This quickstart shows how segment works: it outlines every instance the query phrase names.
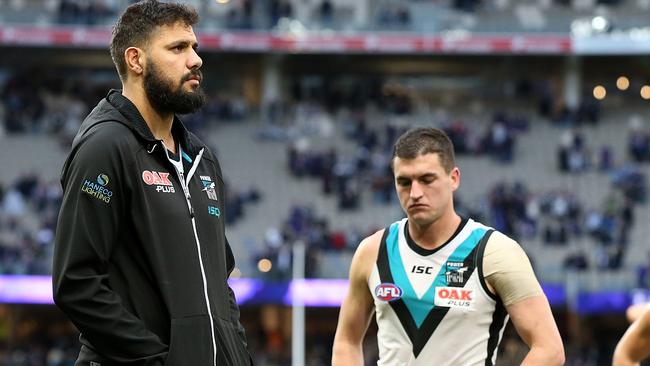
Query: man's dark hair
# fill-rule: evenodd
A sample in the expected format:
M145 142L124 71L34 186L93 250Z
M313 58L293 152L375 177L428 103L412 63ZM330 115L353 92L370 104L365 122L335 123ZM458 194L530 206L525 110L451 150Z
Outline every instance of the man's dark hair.
M455 166L454 145L444 131L436 128L414 128L401 135L395 143L393 149L391 166L396 156L402 159L413 159L421 155L432 153L438 154L442 166L448 174Z
M146 46L156 28L160 26L171 25L180 22L188 26L192 26L198 22L198 15L195 9L189 6L175 3L165 3L155 0L145 0L129 6L120 17L113 28L110 49L111 56L120 76L121 80L125 82L127 75L127 67L124 58L124 53L127 48L135 46L140 48Z

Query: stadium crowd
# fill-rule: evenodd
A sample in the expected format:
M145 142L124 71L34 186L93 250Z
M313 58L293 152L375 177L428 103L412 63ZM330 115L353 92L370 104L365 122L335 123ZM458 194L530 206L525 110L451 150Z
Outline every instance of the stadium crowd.
M553 0L532 2L463 0L425 2L420 0L362 2L323 0L304 2L293 0L269 0L263 1L241 0L222 1L204 0L185 0L198 9L205 20L200 27L236 30L266 30L273 29L292 32L298 23L303 30L317 31L334 29L406 31L433 30L437 31L467 29L478 31L512 30L568 32L573 15L606 14L617 20L616 25L610 25L607 30L611 31L617 27L639 26L638 21L626 22L626 16L648 8L645 1L626 1L615 0L581 1ZM29 14L35 11L40 13L40 22L47 24L101 26L110 25L120 10L136 0L0 0L0 6L8 9L10 14L17 14L0 20L8 23L29 21ZM500 15L502 19L495 25L489 19Z
M630 128L627 151L633 164L627 164L622 157L593 160L590 145L580 130L580 121L554 127L566 131L559 146L583 153L581 169L571 170L572 160L558 159L558 174L577 173L591 169L611 179L611 192L599 202L583 203L572 190L532 190L523 183L502 182L485 189L485 206L461 207L460 211L485 222L525 243L526 239L537 238L546 245L565 246L576 240L587 240L598 254L596 263L580 252L569 252L560 260L568 268L583 270L592 268L617 270L622 265L631 230L636 227L635 210L646 201L646 182L644 172L638 165L647 163L647 132L637 123ZM321 194L335 197L340 210L362 210L368 207L361 199L363 187L371 187L373 200L386 205L396 205L389 162L392 142L407 126L400 118L418 117L412 99L399 93L350 98L339 92L319 91L320 98L297 98L282 108L291 111L268 124L287 131L257 136L281 140L287 152L287 171L296 179L307 177L321 180ZM32 173L26 173L13 182L0 187L0 274L49 274L51 242L61 195L58 181L46 181ZM66 146L79 124L79 119L90 107L85 98L103 88L81 82L67 83L56 79L39 87L39 93L27 93L18 76L7 78L1 94L4 116L2 125L8 134L48 134L59 137ZM325 252L351 252L362 238L378 228L372 227L344 230L332 226L317 208L309 205L297 204L287 212L281 226L267 230L263 246L251 254L251 261L270 257L275 265L266 279L288 279L291 269L291 245L299 240L308 244L307 277L319 274L319 254ZM518 138L530 132L529 116L497 110L480 130L470 121L448 115L432 121L447 131L455 143L459 155L491 159L501 164L517 166L518 160L514 152ZM253 115L243 99L216 95L201 114L186 117L187 124L195 131L200 131L216 121L249 120ZM33 348L15 348L5 357L16 365L39 364L31 359L45 359L53 365L67 365L71 352L65 344L44 343ZM235 197L226 202L227 219L230 224L244 217L245 205L264 199L257 188L228 187ZM312 148L302 137L327 133L328 129L341 130L353 154L334 148ZM286 360L280 351L275 359L271 351L260 354L267 364L282 364ZM329 350L328 339L315 349L314 359L321 359ZM647 265L639 270L639 284L648 284L648 269ZM367 104L379 105L375 113L368 113ZM389 116L384 120L375 123L375 115ZM68 103L74 108L61 108Z
M45 182L35 174L26 174L18 179L14 184L6 187L0 187L0 274L33 274L46 275L51 273L51 263L52 245L57 216L61 201L61 192L58 182Z
M479 127L466 116L456 116L449 112L425 116L418 114L415 100L407 88L392 83L386 84L374 81L359 81L347 88L326 84L305 89L296 83L290 98L267 111L265 127L257 133L257 139L283 141L287 150L287 172L296 179L319 180L321 194L336 200L339 211L353 211L367 209L363 197L368 197L376 204L396 205L390 162L392 141L409 126L409 119L429 119L447 132L454 143L459 156L488 157L501 164L516 165L515 147L519 136L529 133L531 116L495 108L486 124ZM566 246L569 242L585 239L593 242L599 258L594 264L580 251L569 251L564 261L567 268L619 268L622 264L634 220L635 207L646 201L646 177L638 165L648 161L650 135L639 120L630 124L628 152L631 163L623 164L615 158L609 147L603 146L597 157L581 130L585 120L597 123L598 119L583 119L581 111L558 126L563 130L558 149L558 169L560 173L578 173L592 169L610 176L612 189L600 205L586 206L569 190L531 190L523 183L500 183L485 190L486 206L466 208L467 213L484 220L503 232L521 240L538 239L548 245ZM0 89L0 101L4 111L1 125L8 134L49 134L59 137L63 147L68 146L92 100L101 97L107 88L106 83L88 82L88 75L69 79L63 74L41 74L37 71L28 71L45 81L36 85L23 83L28 72L11 74ZM0 188L0 274L49 274L51 243L60 198L59 182L44 182L36 175L28 173ZM349 232L335 228L312 206L299 203L287 212L283 226L269 228L262 244L251 256L253 262L263 257L278 259L279 264L270 275L283 279L289 273L291 244L300 239L308 244L311 276L317 273L319 253L323 251L351 251L363 236L377 228L371 227L359 228ZM226 121L247 121L255 116L244 97L223 93L212 93L209 102L201 112L184 118L189 129L200 133L211 124ZM245 206L263 198L258 187L228 186L226 221L231 224L244 217ZM546 86L522 81L515 87L515 97L538 101L538 114L553 122L555 108L546 104L558 98L545 98ZM331 138L337 132L344 137L346 146L312 147L310 139ZM370 196L362 195L367 186L370 190Z

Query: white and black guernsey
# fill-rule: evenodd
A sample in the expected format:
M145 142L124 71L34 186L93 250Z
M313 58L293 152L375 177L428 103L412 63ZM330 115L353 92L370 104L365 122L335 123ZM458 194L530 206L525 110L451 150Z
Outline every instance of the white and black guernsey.
M427 250L417 245L411 238L408 232L407 218L394 223L385 230L380 246L376 265L368 282L374 301L378 326L379 365L438 365L494 365L496 361L496 351L508 318L507 312L499 299L488 291L483 274L482 263L485 246L493 230L470 219L463 219L459 227L449 241L434 250Z

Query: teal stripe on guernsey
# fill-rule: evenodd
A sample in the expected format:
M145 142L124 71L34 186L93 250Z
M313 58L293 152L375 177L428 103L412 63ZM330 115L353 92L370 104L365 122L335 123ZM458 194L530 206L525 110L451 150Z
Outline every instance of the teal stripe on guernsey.
M184 151L182 153L183 158L189 162L190 163L192 163L192 160L188 154Z
M399 236L399 222L391 225L389 234L386 240L390 268L395 284L403 290L402 298L418 328L420 327L434 306L435 287L447 287L446 274L446 269L444 265L440 270L430 288L420 300L418 298L409 280L404 267L399 250L398 240ZM479 242L486 232L484 228L476 228L468 237L447 259L447 261L458 262L463 262Z

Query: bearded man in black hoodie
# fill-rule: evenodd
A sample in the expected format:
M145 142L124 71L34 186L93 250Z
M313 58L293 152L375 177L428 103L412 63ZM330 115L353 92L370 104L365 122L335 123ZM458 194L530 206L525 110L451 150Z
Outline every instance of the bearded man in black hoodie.
M122 365L249 365L251 360L234 295L226 280L234 267L233 255L225 235L224 220L224 183L218 160L197 137L186 130L177 115L194 112L204 104L201 67L203 62L197 53L198 43L192 27L198 20L197 11L187 6L148 0L127 7L114 27L110 50L122 83L122 90L111 90L82 123L62 172L63 201L56 233L53 272L54 300L81 332L81 348L76 365L91 366Z

